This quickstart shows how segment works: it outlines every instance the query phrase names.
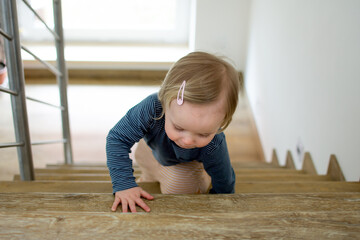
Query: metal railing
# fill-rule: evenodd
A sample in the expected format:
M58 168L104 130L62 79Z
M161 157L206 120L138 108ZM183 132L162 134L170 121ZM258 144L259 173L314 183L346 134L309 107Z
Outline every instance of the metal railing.
M8 89L0 86L0 91L11 95L11 101L14 123L16 142L12 143L0 143L0 148L13 147L17 148L21 179L29 181L34 179L34 172L31 145L58 143L63 143L64 147L65 164L73 164L70 130L67 97L67 90L68 78L64 55L64 41L62 23L62 17L61 0L53 0L54 24L54 30L52 30L36 12L27 0L22 0L25 4L44 25L51 33L54 36L57 55L57 68L47 62L42 60L28 49L21 45L20 41L16 0L1 0L0 34L4 37L4 41L7 71L8 71L9 85ZM55 105L25 96L25 88L24 71L21 56L21 49L30 54L56 76L59 89L60 99L60 106ZM26 99L32 101L44 104L51 107L59 108L61 112L62 128L63 139L34 142L30 142L30 137L28 119L26 104Z

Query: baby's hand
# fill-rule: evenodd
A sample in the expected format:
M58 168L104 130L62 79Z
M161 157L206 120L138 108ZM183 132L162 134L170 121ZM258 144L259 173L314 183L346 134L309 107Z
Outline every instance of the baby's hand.
M129 207L131 212L137 212L136 209L136 205L140 206L143 209L147 212L151 211L150 210L150 209L141 198L142 197L147 198L145 199L151 200L155 198L141 188L139 187L135 187L125 190L116 192L115 197L115 199L111 209L112 211L116 211L118 205L121 203L123 212L128 212Z

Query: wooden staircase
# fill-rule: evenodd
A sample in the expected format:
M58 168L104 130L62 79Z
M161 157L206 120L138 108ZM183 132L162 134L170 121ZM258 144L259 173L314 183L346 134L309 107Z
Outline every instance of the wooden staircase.
M141 183L140 186L155 196L154 201L146 201L151 209L149 214L138 208L139 213L129 213L111 212L110 208L113 201L112 189L108 171L105 166L87 165L49 165L44 169L36 169L36 181L30 182L19 181L19 177L15 176L14 181L0 182L0 239L99 239L103 238L112 239L246 239L254 238L261 239L360 239L360 182L334 181L334 173L321 176L308 173L308 169L298 170L278 166L276 155L274 155L272 163L252 162L233 163L237 178L236 187L236 194L202 195L161 195L159 183ZM139 177L140 171L135 166L135 175ZM289 159L286 166L291 167L293 159Z

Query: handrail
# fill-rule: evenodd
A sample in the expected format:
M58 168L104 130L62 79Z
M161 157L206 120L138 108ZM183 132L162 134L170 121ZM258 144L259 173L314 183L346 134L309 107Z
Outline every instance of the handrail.
M25 91L25 86L23 65L21 57L20 38L16 4L16 0L9 0L5 1L0 1L1 7L1 25L4 29L5 32L12 36L12 41L4 40L7 68L7 74L8 72L10 90L18 93L18 95L11 95L11 101L16 142L18 157L21 180L34 180L34 171L30 137L26 104ZM4 146L10 145L8 144Z
M13 39L13 37L5 32L4 30L0 28L0 34L2 35L10 41L14 40Z
M41 145L48 144L61 143L65 143L68 141L65 139L60 139L58 140L53 140L37 141L31 142L31 145ZM0 143L0 148L14 147L23 146L24 146L24 143L22 142L15 142L11 143Z
M21 45L21 48L32 56L46 67L57 76L62 76L62 74L58 69L47 62L42 60L36 55L27 48L25 46Z
M58 140L53 140L41 141L37 141L30 143L33 145L39 145L46 144L61 143L65 143L68 141L65 139L62 139Z
M59 70L63 73L61 76L57 76L57 80L60 91L60 104L67 110L61 111L61 116L63 129L63 138L69 140L64 144L64 148L65 162L67 164L73 164L72 151L72 147L70 139L71 139L70 126L68 110L67 90L68 78L66 67L65 57L64 52L64 39L62 17L62 13L61 0L53 0L54 27L55 31L59 34L59 40L55 41L57 57L57 66Z
M54 22L54 30L51 30L44 21L31 6L27 0L22 0L29 8L55 37L55 45L57 56L57 67L54 66L38 57L26 47L21 45L19 33L18 18L16 3L17 0L8 0L4 1L0 1L0 18L2 29L0 27L0 33L4 38L5 49L8 77L9 75L9 88L0 87L0 92L10 93L14 124L16 142L12 143L0 143L0 148L11 147L17 147L18 156L21 180L34 180L34 171L31 145L36 145L56 143L63 143L64 147L65 163L69 164L73 163L69 122L67 98L67 87L68 79L64 54L64 41L62 23L61 0L53 0ZM21 49L27 52L52 72L56 75L57 80L60 92L60 106L30 97L25 97L25 85L23 63L21 57ZM27 111L26 99L61 109L62 131L63 139L31 142L30 137Z
M58 106L50 103L48 103L44 101L40 100L30 97L26 97L26 99L36 102L40 103L53 107L63 110L66 109L62 106Z
M27 0L23 0L23 1L27 6L35 15L45 26L51 33L55 38L57 40L59 40L60 39L57 33L50 28L37 12L33 9L31 5Z
M15 147L22 146L26 145L22 142L16 142L14 143L0 143L0 148Z
M5 92L15 96L18 96L19 95L18 92L13 91L9 89L5 88L1 86L0 85L0 90L1 92Z

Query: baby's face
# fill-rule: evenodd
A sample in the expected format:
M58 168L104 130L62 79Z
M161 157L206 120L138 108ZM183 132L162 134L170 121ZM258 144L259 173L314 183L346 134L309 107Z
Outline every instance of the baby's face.
M165 129L167 136L179 146L179 147L187 149L203 147L210 143L221 126L225 116L225 113L223 101L219 101L205 105L193 104L186 101L180 106L177 103L175 98L165 112Z

